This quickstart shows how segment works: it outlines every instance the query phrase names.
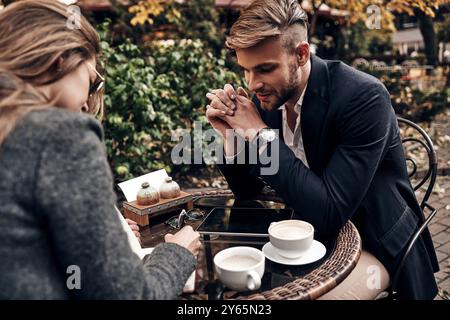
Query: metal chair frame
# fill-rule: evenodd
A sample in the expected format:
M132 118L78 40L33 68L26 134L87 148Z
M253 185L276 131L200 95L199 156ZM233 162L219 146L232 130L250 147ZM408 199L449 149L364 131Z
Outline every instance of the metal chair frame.
M391 298L395 299L397 294L397 286L400 274L409 255L414 245L419 237L429 224L438 211L428 203L428 201L434 187L436 181L437 171L437 155L432 142L428 135L420 126L409 120L399 117L397 117L399 124L402 123L415 129L421 136L424 140L420 140L412 137L402 138L402 144L409 142L415 142L421 145L427 151L428 157L428 168L424 176L418 183L413 186L415 192L429 180L429 183L424 196L420 203L420 208L424 211L427 207L431 212L423 223L413 235L409 242L406 250L392 278L390 289ZM413 158L405 156L407 161L413 164L413 170L409 174L409 178L412 178L417 172L417 165Z

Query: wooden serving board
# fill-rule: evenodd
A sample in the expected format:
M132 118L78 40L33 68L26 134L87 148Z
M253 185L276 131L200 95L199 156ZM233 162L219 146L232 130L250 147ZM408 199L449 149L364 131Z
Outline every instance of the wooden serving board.
M145 226L149 224L149 217L159 215L171 210L176 207L183 207L187 209L193 209L193 196L189 193L181 191L180 195L175 198L167 199L161 198L159 202L155 204L145 206L137 204L137 201L127 202L123 202L124 215L125 217L135 221L141 226Z

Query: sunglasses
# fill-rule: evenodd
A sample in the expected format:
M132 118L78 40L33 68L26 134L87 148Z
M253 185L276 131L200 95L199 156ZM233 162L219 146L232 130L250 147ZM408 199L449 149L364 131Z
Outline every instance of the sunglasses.
M97 77L95 81L90 85L89 92L89 96L91 96L96 93L100 91L103 87L105 82L105 80L99 72L88 62L86 62L90 69L94 71L96 73Z
M182 228L184 225L184 221L196 221L200 220L205 216L205 212L199 209L195 208L187 211L183 209L180 214L172 217L165 221L165 224L170 226L171 228L176 229Z

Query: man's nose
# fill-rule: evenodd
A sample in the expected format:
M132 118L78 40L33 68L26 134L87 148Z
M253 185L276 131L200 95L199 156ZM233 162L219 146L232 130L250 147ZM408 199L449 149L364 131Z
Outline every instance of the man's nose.
M251 72L248 76L247 84L250 91L256 91L263 87L263 82L257 77L253 74Z

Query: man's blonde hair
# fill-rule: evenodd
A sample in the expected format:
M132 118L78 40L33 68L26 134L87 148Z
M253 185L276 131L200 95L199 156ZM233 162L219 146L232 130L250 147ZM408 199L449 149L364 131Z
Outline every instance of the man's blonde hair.
M252 47L265 40L272 37L283 36L283 46L292 50L295 45L300 41L307 41L307 29L308 19L307 15L300 5L298 0L255 0L247 7L242 12L239 18L233 25L226 43L227 47L233 50L243 49Z

